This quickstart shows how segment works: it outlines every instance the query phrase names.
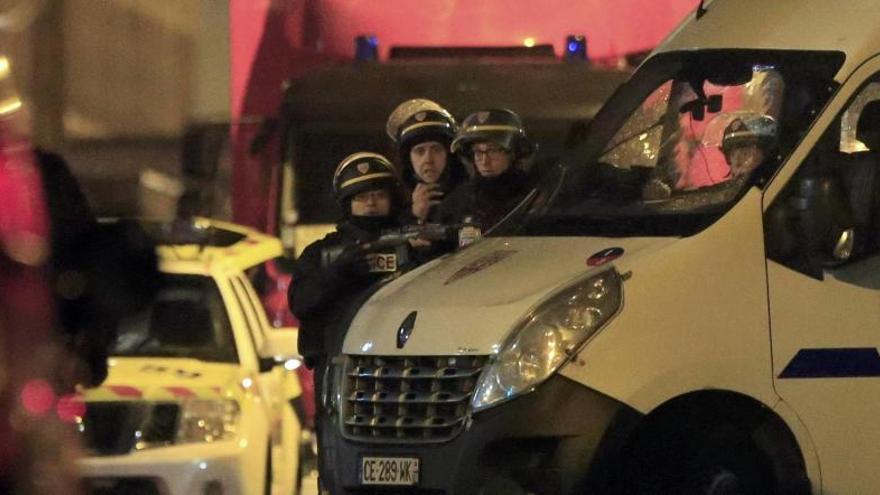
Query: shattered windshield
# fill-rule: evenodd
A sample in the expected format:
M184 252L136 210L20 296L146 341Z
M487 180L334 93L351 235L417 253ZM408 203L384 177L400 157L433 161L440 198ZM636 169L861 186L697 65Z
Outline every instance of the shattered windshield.
M690 235L711 224L736 202L751 186L762 186L802 137L837 86L832 77L842 64L842 55L834 53L750 51L717 51L662 54L650 60L619 90L593 122L591 135L565 159L556 172L545 177L535 200L526 213L498 231L502 235L590 235L617 236Z

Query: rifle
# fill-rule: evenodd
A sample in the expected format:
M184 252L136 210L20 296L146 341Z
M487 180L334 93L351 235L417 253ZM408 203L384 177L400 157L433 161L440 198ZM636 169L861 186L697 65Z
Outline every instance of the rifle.
M430 241L443 241L457 238L458 232L460 226L456 225L432 224L410 225L401 228L383 233L378 239L363 246L365 251L373 251L397 247L409 243L410 240L420 239Z
M384 232L379 238L371 242L364 243L359 246L368 258L373 271L396 271L398 266L404 265L410 260L409 251L409 244L411 240L421 239L431 241L443 241L457 238L459 226L455 225L429 224L412 225ZM329 266L340 255L344 248L342 245L324 249L322 253L322 266ZM386 259L378 259L382 256L392 256ZM372 266L378 262L382 267Z

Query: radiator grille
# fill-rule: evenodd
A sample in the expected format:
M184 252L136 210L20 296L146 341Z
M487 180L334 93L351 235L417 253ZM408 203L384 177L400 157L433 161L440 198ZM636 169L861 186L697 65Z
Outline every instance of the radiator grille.
M348 356L343 376L342 395L342 428L346 437L362 440L396 440L404 442L436 442L450 440L461 430L481 370L487 360L486 356L412 357Z
M155 403L132 401L110 401L106 402L87 402L85 415L80 426L83 444L92 455L123 455L129 453L139 443L143 445L164 445L173 443L176 434L179 411L179 405L172 403Z

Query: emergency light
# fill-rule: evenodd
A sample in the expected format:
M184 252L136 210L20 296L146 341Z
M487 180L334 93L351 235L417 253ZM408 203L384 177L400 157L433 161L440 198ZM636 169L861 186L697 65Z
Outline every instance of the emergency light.
M587 40L585 35L570 35L566 37L565 52L564 57L566 61L588 61L587 52Z
M355 38L355 59L357 62L372 61L378 61L378 38L374 35L360 35Z

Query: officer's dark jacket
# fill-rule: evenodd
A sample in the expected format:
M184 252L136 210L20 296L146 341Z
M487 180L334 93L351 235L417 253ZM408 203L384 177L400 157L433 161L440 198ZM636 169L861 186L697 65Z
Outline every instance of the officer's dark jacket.
M288 297L288 301L292 312L300 321L298 341L299 352L311 362L318 355L339 352L348 324L371 291L369 290L382 276L374 274L357 274L352 271L342 271L322 267L322 252L326 249L344 245L367 242L377 239L382 229L366 230L349 221L338 224L336 231L309 245L303 252L294 266Z
M439 219L442 224L460 224L469 216L473 218L473 222L484 232L496 224L520 202L527 194L530 188L530 181L525 173L515 169L511 170L495 178L483 178L477 174L471 180L456 187L443 201L439 206Z

